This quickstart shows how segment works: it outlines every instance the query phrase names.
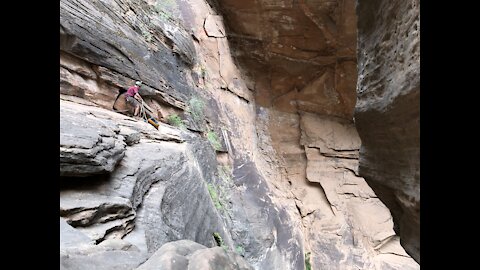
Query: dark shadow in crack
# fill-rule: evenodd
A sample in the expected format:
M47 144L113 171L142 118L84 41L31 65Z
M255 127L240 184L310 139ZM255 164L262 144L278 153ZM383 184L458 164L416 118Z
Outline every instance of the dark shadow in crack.
M84 177L70 177L64 176L59 178L60 191L67 190L75 190L82 191L95 189L96 187L101 185L105 183L109 179L110 175L108 174L100 174Z

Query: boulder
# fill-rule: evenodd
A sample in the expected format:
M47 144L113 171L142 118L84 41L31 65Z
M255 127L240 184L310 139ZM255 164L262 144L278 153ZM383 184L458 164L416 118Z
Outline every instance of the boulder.
M254 269L239 255L231 251L227 251L221 247L208 248L204 246L189 240L180 240L178 241L170 242L164 245L159 249L144 263L139 267L135 269L140 270L252 270Z

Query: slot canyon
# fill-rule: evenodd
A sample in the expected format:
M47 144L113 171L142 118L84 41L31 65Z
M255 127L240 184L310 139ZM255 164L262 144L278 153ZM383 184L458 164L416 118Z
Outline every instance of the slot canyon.
M60 0L60 269L254 269L258 270L349 269L420 269L420 1L351 0ZM140 116L134 116L123 95L138 81L142 82L138 92L143 99Z

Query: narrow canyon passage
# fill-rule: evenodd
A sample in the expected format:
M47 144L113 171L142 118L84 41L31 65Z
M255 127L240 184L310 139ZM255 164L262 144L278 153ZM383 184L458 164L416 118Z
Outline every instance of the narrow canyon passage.
M302 217L313 212L323 203L351 215L350 210L336 208L336 201L349 202L350 198L337 199L339 193L355 197L371 189L359 178L362 184L352 193L342 189L346 179L353 179L358 176L367 177L367 181L393 214L396 232L402 236L402 242L408 253L420 263L419 237L419 1L396 2L390 3L379 1L368 2L343 0L337 1L244 1L217 1L229 30L230 41L235 55L247 78L247 85L255 94L255 99L261 113L260 119L268 119L265 124L273 147L285 170L283 178L273 180L275 185L292 192ZM361 156L359 152L361 143L355 124L361 129L364 141ZM357 122L353 121L357 95L359 99L355 115ZM359 155L362 159L359 173ZM357 54L361 60L357 64Z
M291 0L165 0L158 1L108 0L98 1L60 0L60 263L61 269L158 269L229 269L419 269L419 104L419 1ZM117 108L127 105L120 94L136 82L143 81L139 91L154 118L158 120L158 128Z

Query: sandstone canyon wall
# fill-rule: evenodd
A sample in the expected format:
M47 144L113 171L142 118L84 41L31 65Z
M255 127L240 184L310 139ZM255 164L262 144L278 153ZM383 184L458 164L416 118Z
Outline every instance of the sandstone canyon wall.
M358 46L362 48L358 53L358 73L357 94L358 98L355 110L355 123L362 142L359 171L380 198L392 212L402 244L410 255L420 264L420 97L420 16L419 9L420 1L360 1L358 5Z
M355 103L356 63L356 21L354 1L244 1L164 0L160 1L106 0L98 1L60 0L60 245L60 269L154 269L160 265L164 269L327 269L418 269L419 265L405 252L396 233L390 212L362 177L357 165L365 147L352 121ZM114 110L113 105L121 89L130 86L136 79L145 82L139 93L162 121L158 130L147 123Z

